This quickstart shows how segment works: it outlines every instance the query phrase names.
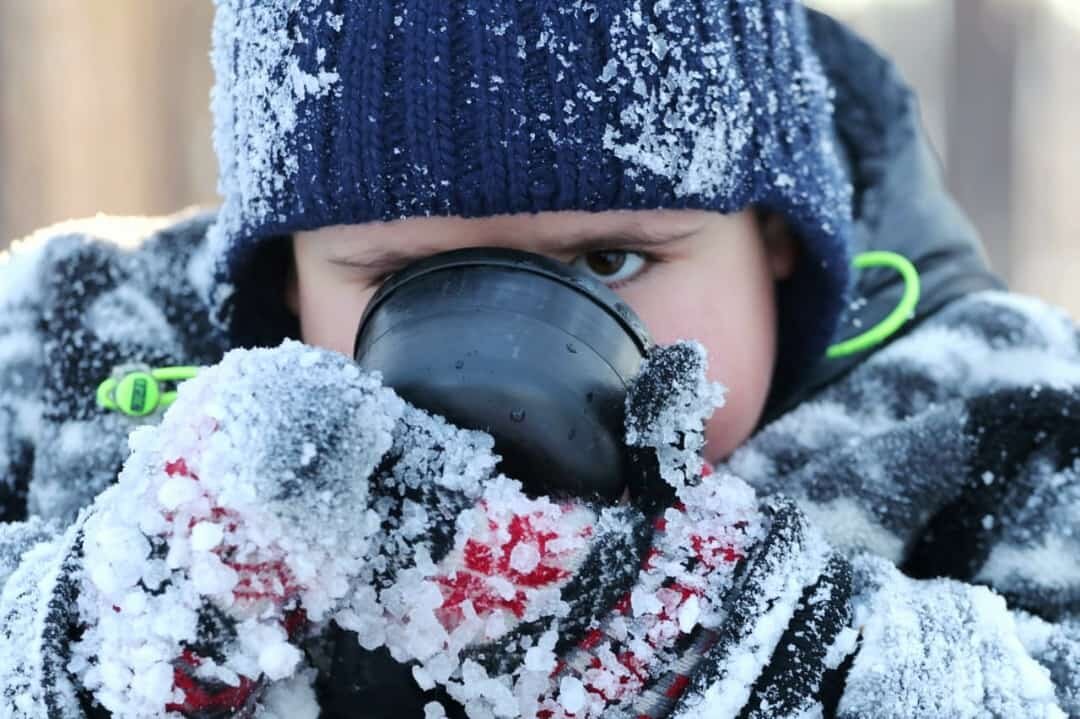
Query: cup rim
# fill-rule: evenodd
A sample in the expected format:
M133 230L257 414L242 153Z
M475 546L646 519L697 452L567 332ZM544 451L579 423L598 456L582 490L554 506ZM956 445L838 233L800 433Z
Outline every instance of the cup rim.
M634 340L643 356L647 354L653 343L642 321L623 299L608 287L564 264L538 254L504 247L474 247L446 251L419 260L398 271L386 279L369 301L359 323L353 349L354 358L361 337L370 317L398 290L406 284L438 272L468 267L489 267L538 275L557 282L583 295L605 310Z

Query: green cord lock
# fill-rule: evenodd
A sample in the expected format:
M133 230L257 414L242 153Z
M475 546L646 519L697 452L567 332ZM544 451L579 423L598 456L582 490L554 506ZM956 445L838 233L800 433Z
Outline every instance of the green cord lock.
M854 260L854 268L859 269L881 267L893 269L900 273L905 283L904 293L899 304L883 321L864 333L828 348L827 357L831 359L846 357L868 350L882 343L899 330L912 316L920 298L921 284L917 269L907 258L896 253L884 251L875 251L858 255Z
M175 390L163 391L161 385L165 382L179 382L194 377L198 371L198 367L170 367L153 369L143 366L128 366L117 368L111 377L100 384L97 390L97 402L100 407L119 412L132 417L144 417L174 402L177 394Z

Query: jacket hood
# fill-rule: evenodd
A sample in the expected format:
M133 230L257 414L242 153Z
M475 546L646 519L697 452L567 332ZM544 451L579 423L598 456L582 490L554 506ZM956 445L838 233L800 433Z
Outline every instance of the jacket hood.
M915 265L921 278L922 296L911 320L888 341L897 339L953 300L980 289L1004 289L1004 283L990 270L976 231L944 186L940 163L921 124L917 98L894 64L840 22L821 13L808 10L812 41L835 92L834 130L854 190L853 213L856 221L853 254L881 250L902 254ZM901 278L889 269L856 272L848 304L838 329L837 342L855 335L882 321L899 303L905 287ZM772 398L762 423L767 423L840 378L864 361L872 351L847 357L821 360L793 391Z

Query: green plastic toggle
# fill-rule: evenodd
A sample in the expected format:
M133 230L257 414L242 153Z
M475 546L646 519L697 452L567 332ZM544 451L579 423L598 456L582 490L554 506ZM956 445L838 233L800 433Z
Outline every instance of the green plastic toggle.
M115 369L112 376L101 383L98 387L96 395L98 405L105 409L119 412L132 417L144 417L170 405L176 400L176 390L163 391L162 382L179 382L194 377L198 371L198 367L169 367L153 369L139 366L128 366Z

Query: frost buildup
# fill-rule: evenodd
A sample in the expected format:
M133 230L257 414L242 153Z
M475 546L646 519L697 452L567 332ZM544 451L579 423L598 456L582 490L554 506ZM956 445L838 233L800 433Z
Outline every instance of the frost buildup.
M312 622L324 621L369 569L370 538L379 528L378 516L368 508L368 484L354 478L369 475L391 445L393 427L405 403L353 364L293 343L280 349L230 353L222 363L187 383L160 426L139 428L130 438L132 453L116 484L98 497L83 528L84 570L79 598L79 616L88 629L74 647L70 669L109 711L120 717L160 716L165 706L184 702L184 692L174 684L174 662L199 641L200 611L212 606L236 625L236 638L221 661L200 657L195 675L235 685L243 677L271 683L295 677L303 668L301 651L291 643L281 620L287 611L300 607ZM334 387L337 410L329 412L310 400L316 387ZM318 474L300 476L304 458L320 463ZM310 437L320 438L313 451Z
M915 581L903 576L884 560L865 555L856 561L857 585L865 588L855 599L856 625L861 628L862 644L850 672L844 698L845 710L853 716L909 716L911 707L933 707L938 716L1065 717L1055 706L1055 689L1048 670L1035 661L1021 645L1014 617L1003 599L986 588L942 580L927 581L916 589ZM920 677L933 677L941 666L951 668L949 681L922 681Z
M703 469L704 426L716 409L724 404L725 390L720 384L709 382L706 377L707 365L706 349L698 342L683 342L654 350L642 368L640 377L627 397L626 443L633 446L653 449L657 454L661 477L677 490L689 482L695 483Z
M725 212L762 200L762 195L779 196L824 218L814 230L832 234L849 211L851 187L832 176L830 167L838 167L837 149L823 126L832 111L832 91L817 57L797 46L800 29L784 9L767 16L755 3L728 3L711 0L697 3L630 1L607 19L611 56L594 77L576 87L577 108L585 115L589 108L618 108L618 115L603 122L601 142L604 150L625 163L627 177L638 180L635 190L645 193L651 177L668 181L676 198L693 198L730 203ZM596 15L594 5L578 0L559 11ZM567 43L554 36L545 42L548 48L561 48ZM773 53L766 61L761 52ZM783 67L781 80L775 68Z
M176 677L257 688L261 716L317 716L312 678L291 620L302 615L306 634L319 632L331 621L354 632L365 648L386 647L396 660L412 665L414 680L423 688L441 687L473 717L607 717L615 710L636 712L646 679L665 674L689 635L718 627L723 610L713 603L729 590L737 563L763 533L753 491L729 475L680 487L685 508L671 509L658 521L653 550L646 559L611 549L635 547L645 519L636 508L527 497L517 481L498 474L490 436L456 428L411 406L345 357L289 342L276 349L237 350L184 386L160 425L143 427L131 435L132 454L116 484L98 497L82 524L84 569L79 580L78 619L86 628L67 668L114 717L156 717L186 701L185 684ZM694 369L673 410L659 413L657 442L682 429L696 437L711 404L692 397L718 398L705 384L701 347L682 344L658 357L652 371ZM622 557L633 564L622 599L592 623L568 657L554 651L566 623L581 622L574 610L594 601L586 588L610 585L605 557ZM223 645L203 654L207 615L234 631L212 633ZM670 457L686 466L697 439ZM311 401L334 388L334 402ZM438 718L442 710L431 704L424 715Z
M731 33L716 33L705 42L696 27L693 12L669 1L652 4L655 23L639 0L615 18L610 30L613 55L598 78L608 92L624 99L618 126L607 125L603 139L604 147L632 165L674 182L677 196L703 195L708 196L730 195L742 178L731 169L740 165L740 155L751 141L754 121L750 94L735 62ZM717 9L715 23L723 12Z
M313 24L325 23L334 32L342 28L341 16L315 12L324 0L293 0L289 2L245 2L241 0L217 0L212 60L218 84L212 89L212 102L217 124L213 133L217 155L231 164L220 166L218 191L226 198L218 224L213 228L215 243L224 243L244 226L278 219L271 217L273 196L278 198L298 169L298 140L294 133L305 102L325 97L339 84L340 77L334 69L322 65L326 53L317 51L318 67L301 67L297 48L310 42L304 35L313 36L315 28L302 23L308 17ZM302 21L290 30L289 23L294 18Z

